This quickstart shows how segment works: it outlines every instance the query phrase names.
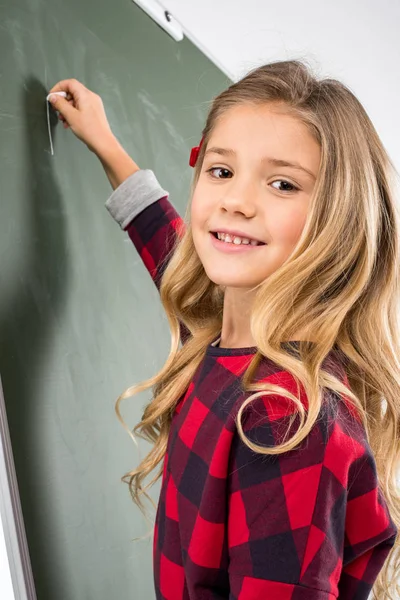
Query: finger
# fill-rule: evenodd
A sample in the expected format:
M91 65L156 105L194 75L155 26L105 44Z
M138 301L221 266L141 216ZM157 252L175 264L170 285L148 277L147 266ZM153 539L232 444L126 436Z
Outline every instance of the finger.
M65 99L57 95L53 94L49 96L49 100L55 110L59 111L64 118L68 121L74 117L74 115L78 110L73 106Z
M85 86L75 79L65 79L67 80L62 80L55 85L49 92L49 94L54 92L63 91L72 96L80 90L80 89Z

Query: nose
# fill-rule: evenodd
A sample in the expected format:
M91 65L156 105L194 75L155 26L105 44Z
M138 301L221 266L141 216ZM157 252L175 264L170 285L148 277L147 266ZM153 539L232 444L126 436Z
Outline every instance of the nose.
M229 212L239 212L243 214L247 217L251 217L256 213L257 199L257 191L254 183L236 178L236 181L232 179L232 183L224 188L224 192L220 203L222 208Z

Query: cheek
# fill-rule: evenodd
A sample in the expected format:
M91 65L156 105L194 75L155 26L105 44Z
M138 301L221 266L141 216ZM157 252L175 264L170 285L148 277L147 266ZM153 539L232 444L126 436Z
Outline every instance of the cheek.
M198 242L198 232L203 228L203 222L204 218L202 214L202 208L198 197L193 196L191 206L190 216L192 231L193 241L197 252L199 253L200 248Z
M204 229L206 223L209 218L209 212L207 204L204 200L204 195L203 200L200 194L195 193L192 198L190 215L192 227L194 233L198 228Z
M197 225L198 215L197 200L196 196L193 196L191 204L190 213L190 218L193 228Z
M306 220L306 214L302 211L294 211L289 214L281 215L281 218L276 221L274 227L271 231L272 240L278 241L283 245L290 247L295 246L303 230Z

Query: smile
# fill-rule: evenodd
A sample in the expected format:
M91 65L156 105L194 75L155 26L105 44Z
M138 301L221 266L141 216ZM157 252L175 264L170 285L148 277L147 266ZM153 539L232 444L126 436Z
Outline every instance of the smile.
M255 251L263 246L268 244L257 245L245 244L241 243L237 244L230 242L226 242L217 238L214 234L210 232L209 234L211 237L211 241L214 247L219 250L227 253L248 252Z

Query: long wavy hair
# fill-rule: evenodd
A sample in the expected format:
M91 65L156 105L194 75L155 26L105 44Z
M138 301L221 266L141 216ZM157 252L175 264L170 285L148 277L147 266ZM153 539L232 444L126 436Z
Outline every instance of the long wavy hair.
M400 229L394 194L397 173L365 109L347 86L332 78L318 79L305 62L299 60L276 61L253 69L213 99L203 131L203 143L195 166L189 201L184 219L185 230L177 235L160 283L160 297L170 325L171 347L166 363L156 375L128 389L118 398L115 408L119 419L133 440L138 443L121 417L118 406L122 400L152 387L153 397L144 410L141 421L131 430L152 443L152 448L136 468L122 477L129 487L132 498L146 516L141 497L145 495L155 505L146 491L162 474L171 420L177 403L186 391L196 370L204 357L206 348L221 333L224 296L224 290L209 279L195 249L190 221L191 199L201 172L208 141L220 117L232 107L242 104L255 105L275 103L306 126L320 145L321 163L304 229L292 253L280 267L258 286L251 316L251 333L258 348L242 378L243 390L255 392L245 400L237 415L237 429L244 443L254 451L268 455L280 454L296 447L310 432L317 420L321 407L323 388L328 388L350 401L361 417L376 462L379 484L395 524L400 527L400 497L397 476L400 446L400 330L397 310L400 305L399 270ZM296 405L301 422L295 434L276 447L258 446L245 436L241 422L243 411L257 397L279 393ZM263 356L275 361L304 388L308 401L307 412L298 398L278 385L252 380ZM399 599L399 586L396 582L400 569L399 537L372 588L375 599ZM335 344L345 361L348 386L320 366ZM299 329L314 343L300 341L298 360L281 345L282 340L292 340ZM142 483L158 464L159 468L147 486ZM394 573L389 574L389 562Z

